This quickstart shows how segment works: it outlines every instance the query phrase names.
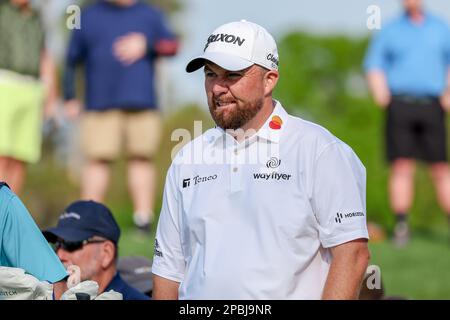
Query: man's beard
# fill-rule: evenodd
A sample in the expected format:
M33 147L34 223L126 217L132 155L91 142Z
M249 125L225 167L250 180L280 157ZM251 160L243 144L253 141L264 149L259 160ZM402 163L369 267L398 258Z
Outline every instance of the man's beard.
M239 105L237 101L235 105L232 110L223 110L215 105L215 100L213 99L210 103L209 109L212 117L216 124L220 127L225 130L230 129L235 130L241 128L252 119L255 117L258 112L262 109L263 105L263 98L257 100L252 102L248 102L243 106Z

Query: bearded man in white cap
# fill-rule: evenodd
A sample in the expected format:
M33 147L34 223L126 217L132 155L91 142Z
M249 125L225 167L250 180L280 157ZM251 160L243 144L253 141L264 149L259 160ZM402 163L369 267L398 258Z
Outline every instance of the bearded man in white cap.
M279 102L271 96L279 78L277 46L273 38L262 26L246 21L238 21L220 26L208 37L203 54L187 63L186 71L191 72L203 68L205 76L205 87L210 112L217 125L182 148L175 158L167 174L162 209L158 224L152 270L154 277L153 299L356 299L369 259L365 198L365 168L351 148L320 126L288 114Z

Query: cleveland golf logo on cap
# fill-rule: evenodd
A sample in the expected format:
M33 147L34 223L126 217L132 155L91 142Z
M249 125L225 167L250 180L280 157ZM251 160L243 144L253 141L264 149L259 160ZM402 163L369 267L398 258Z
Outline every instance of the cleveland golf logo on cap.
M243 39L238 36L237 36L230 34L226 34L220 33L222 34L213 34L209 36L206 44L204 50L205 51L211 43L219 41L222 42L236 44L240 46L242 46L246 39L245 38Z
M279 61L277 57L274 55L270 53L271 54L268 54L266 58L270 61L277 66L279 65Z

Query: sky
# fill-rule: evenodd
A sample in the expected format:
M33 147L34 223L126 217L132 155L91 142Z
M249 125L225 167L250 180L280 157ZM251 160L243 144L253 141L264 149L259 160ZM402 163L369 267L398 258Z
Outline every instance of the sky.
M372 33L367 27L367 20L369 16L367 10L369 6L376 5L380 9L381 27L400 12L402 0L180 0L183 5L183 10L172 16L170 22L177 33L181 35L181 47L178 55L173 58L165 59L160 63L158 79L160 95L160 103L164 109L170 110L180 105L188 103L195 103L206 106L203 84L203 75L201 71L188 75L184 70L185 66L190 59L200 54L208 36L216 27L227 22L245 19L259 24L265 27L277 40L289 31L302 30L320 34L345 34L350 36L359 37ZM438 14L450 22L450 0L424 0L426 7L434 13ZM49 14L57 14L65 9L69 3L73 3L77 0L39 0L46 2L52 6ZM54 45L56 51L61 51L63 46L56 41Z

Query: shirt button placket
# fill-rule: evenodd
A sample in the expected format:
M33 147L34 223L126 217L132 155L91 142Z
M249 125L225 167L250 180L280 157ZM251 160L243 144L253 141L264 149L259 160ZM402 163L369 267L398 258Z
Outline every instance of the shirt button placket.
M232 157L230 158L234 159L230 165L231 171L231 192L236 192L240 190L241 190L241 171L239 159L239 151L236 146L232 151Z

